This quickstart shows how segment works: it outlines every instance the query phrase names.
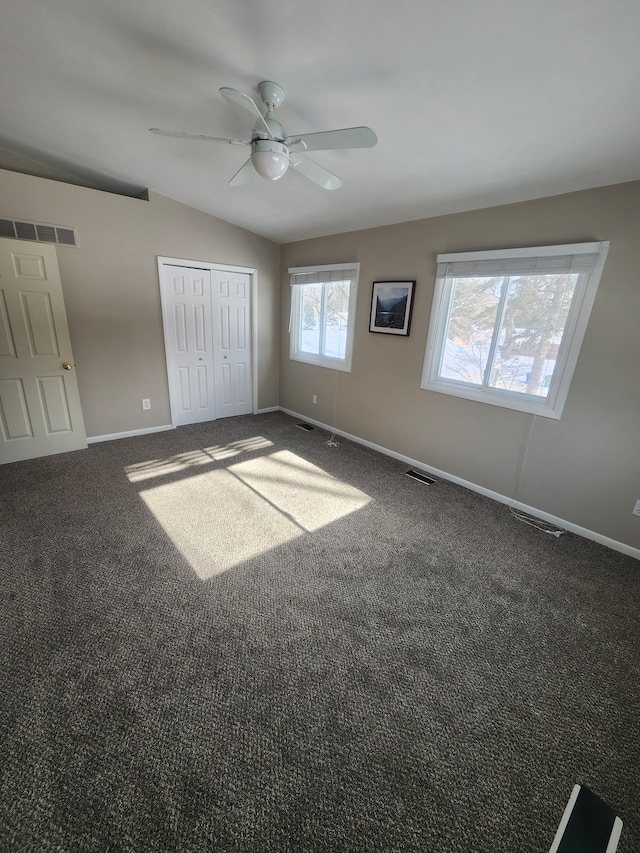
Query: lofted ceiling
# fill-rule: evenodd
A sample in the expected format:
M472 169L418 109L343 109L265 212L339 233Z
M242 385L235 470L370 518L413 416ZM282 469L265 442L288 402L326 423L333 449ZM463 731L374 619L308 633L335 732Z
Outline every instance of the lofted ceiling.
M149 188L280 243L640 179L640 4L635 0L328 0L133 0L3 0L0 31L0 166L133 195ZM245 137L248 129L219 94L220 87L233 87L259 101L256 84L265 79L278 82L287 94L276 115L289 135L365 124L375 130L379 143L370 149L309 152L308 157L341 177L345 184L336 191L323 190L291 169L275 183L256 177L245 186L232 187L227 183L248 157L247 147L151 135L150 126L227 137Z

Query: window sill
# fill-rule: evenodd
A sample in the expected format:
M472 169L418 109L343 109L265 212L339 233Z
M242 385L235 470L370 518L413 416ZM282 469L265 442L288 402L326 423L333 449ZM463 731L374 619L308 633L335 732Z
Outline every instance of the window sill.
M539 416L559 420L562 414L563 405L558 400L553 407L549 400L539 400L530 396L516 397L508 392L502 393L498 391L488 392L471 388L461 387L452 383L442 382L424 382L420 384L421 389L431 391L513 410L530 413Z
M290 360L295 361L344 372L351 372L351 364L344 360L327 357L322 357L310 355L306 355L302 354L290 354Z

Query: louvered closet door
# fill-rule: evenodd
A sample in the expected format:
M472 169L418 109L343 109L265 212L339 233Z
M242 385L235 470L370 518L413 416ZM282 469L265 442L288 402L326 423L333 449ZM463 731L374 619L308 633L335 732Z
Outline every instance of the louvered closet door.
M250 286L251 278L249 274L212 270L215 389L217 418L252 413L252 384Z
M216 416L214 392L211 304L211 275L209 270L167 266L163 270L163 305L165 340L172 420L174 426L213 420Z
M11 462L85 448L87 445L55 247L40 244L0 238L0 463Z

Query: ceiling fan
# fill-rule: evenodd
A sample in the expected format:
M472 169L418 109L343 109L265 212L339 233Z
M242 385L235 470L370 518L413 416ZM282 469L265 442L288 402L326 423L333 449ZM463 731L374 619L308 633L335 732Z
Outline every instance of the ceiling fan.
M275 118L274 112L286 97L284 91L276 82L262 81L258 87L260 97L266 108L265 116L251 97L233 88L224 87L219 90L233 111L244 121L251 121L252 128L249 139L232 139L150 127L150 132L164 136L224 142L236 145L251 145L251 156L228 182L231 186L245 185L255 173L271 181L277 180L285 174L290 166L307 178L325 189L338 189L343 183L341 179L323 167L303 156L300 152L327 150L364 148L373 147L377 142L377 137L373 130L363 126L287 136L283 127Z

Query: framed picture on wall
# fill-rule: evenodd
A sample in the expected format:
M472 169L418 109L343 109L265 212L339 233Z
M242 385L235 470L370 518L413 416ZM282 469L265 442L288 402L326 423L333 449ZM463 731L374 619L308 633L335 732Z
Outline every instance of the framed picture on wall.
M370 332L405 336L409 336L412 309L413 295L415 285L415 281L377 281L373 283L370 323Z

